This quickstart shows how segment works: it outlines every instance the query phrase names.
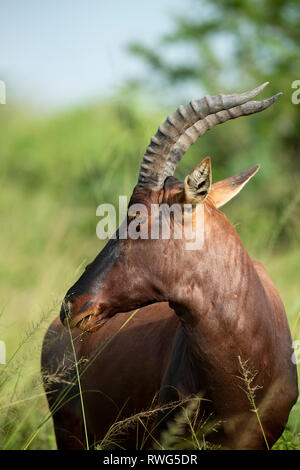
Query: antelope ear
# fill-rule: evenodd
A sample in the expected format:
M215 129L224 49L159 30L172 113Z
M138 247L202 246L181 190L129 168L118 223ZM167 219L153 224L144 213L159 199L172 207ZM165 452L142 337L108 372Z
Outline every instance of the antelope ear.
M252 177L256 174L260 167L260 165L257 165L240 173L236 175L220 181L212 185L210 193L210 196L213 200L217 208L218 208L224 205L240 192L241 190Z
M211 161L210 157L206 157L205 159L196 166L192 172L187 175L184 182L185 202L194 204L202 202L207 196L210 190L211 184Z

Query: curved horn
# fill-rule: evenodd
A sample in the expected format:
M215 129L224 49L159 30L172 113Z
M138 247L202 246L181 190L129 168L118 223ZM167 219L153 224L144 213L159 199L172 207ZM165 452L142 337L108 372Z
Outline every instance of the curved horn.
M167 160L164 172L164 179L174 174L178 163L189 148L198 138L218 124L224 123L228 120L237 118L241 116L244 116L263 111L273 104L283 93L278 93L270 98L262 101L251 101L241 105L236 106L227 110L223 110L213 114L209 115L203 119L200 120L186 130L178 140L171 151Z
M194 136L194 125L198 124L197 122L204 122L206 117L210 117L223 112L243 105L248 102L260 93L268 83L268 81L262 85L248 92L240 94L225 95L221 94L212 97L207 96L199 100L193 100L186 106L180 106L173 115L169 115L164 123L159 127L157 132L151 139L150 145L147 148L142 161L137 186L154 190L158 190L162 188L165 178L165 168L168 157L173 146L177 142L176 148L183 143L179 141L180 137L189 138L184 136L188 136L191 130ZM176 163L177 164L184 151Z

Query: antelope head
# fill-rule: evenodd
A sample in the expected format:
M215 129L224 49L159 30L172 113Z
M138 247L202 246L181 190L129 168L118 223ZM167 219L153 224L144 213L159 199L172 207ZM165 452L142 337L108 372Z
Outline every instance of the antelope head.
M126 312L156 302L168 301L171 306L183 306L187 312L194 303L203 304L208 286L219 289L220 275L218 264L224 268L226 255L230 246L232 259L236 256L248 257L235 230L219 208L235 196L258 170L258 165L212 185L211 162L208 156L181 181L173 177L177 164L188 149L198 138L217 124L264 110L274 103L281 93L263 101L251 101L266 87L266 83L251 91L241 94L209 96L191 102L186 106L180 106L173 115L169 115L153 137L143 157L137 184L130 199L127 216L122 227L122 232L134 227L135 236L121 237L120 228L67 293L61 309L62 323L68 318L71 327L78 327L85 331L95 331L110 317L119 312ZM175 205L178 209L188 207L188 215L171 216L170 237L156 236L142 236L146 228L149 235L154 223L159 219L159 228L163 223L165 210L159 216L150 209L171 208ZM196 249L187 249L188 238L182 221L196 237L196 219L199 212L203 234L201 246ZM145 208L147 215L140 209Z

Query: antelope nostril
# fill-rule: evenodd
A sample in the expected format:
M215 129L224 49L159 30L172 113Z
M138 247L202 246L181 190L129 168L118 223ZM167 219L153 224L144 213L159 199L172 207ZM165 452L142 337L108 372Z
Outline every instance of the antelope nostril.
M68 300L69 301L64 300L61 307L60 314L60 319L63 325L64 323L65 325L65 321L68 316L69 319L72 308L72 303Z

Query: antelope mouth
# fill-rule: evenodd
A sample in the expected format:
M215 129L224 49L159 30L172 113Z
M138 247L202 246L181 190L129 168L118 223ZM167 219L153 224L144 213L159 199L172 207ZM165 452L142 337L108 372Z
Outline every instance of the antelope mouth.
M85 332L92 332L96 331L104 325L108 319L103 317L98 313L85 312L84 314L78 315L71 320L69 324L71 329L76 328L77 328Z

